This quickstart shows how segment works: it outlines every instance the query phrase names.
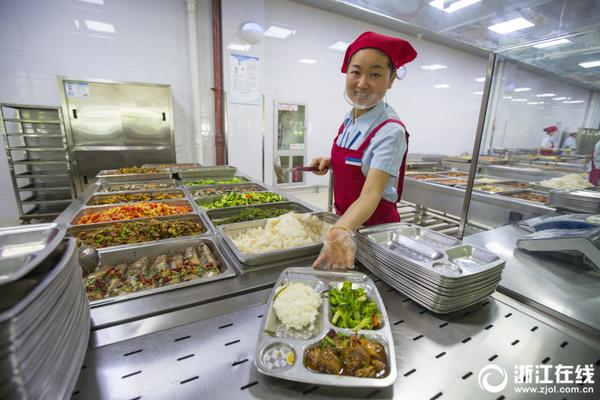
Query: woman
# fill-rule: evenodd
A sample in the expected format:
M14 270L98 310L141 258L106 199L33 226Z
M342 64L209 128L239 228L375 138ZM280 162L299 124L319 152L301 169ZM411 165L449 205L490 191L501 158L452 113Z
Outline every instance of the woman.
M323 249L313 266L328 269L345 269L353 266L356 247L350 232L362 225L372 225L400 221L396 206L401 196L408 143L408 133L394 110L382 100L395 81L397 69L416 58L417 53L408 41L371 32L364 32L347 48L341 71L346 74L345 98L353 107L344 120L333 143L331 157L313 159L309 165L319 167L318 175L324 175L330 167L333 173L335 206L337 214L341 217L325 238Z
M598 141L595 146L593 152L591 156L591 167L589 175L589 182L595 186L598 186L600 183L600 141Z
M554 154L556 146L554 140L554 135L558 129L556 126L550 126L543 129L546 135L542 140L540 144L540 155L550 155Z

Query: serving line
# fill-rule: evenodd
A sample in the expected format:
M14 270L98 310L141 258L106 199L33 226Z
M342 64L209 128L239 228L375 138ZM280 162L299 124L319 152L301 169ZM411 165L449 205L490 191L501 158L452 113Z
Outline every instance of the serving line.
M600 345L598 338L580 337L572 328L498 293L467 310L444 316L432 314L370 274L376 283L387 310L395 345L398 379L390 388L339 388L291 382L259 375L254 363L259 332L266 313L264 304L272 290L266 289L106 329L93 332L90 347L72 399L143 398L208 398L231 399L331 398L480 399L530 399L530 394L520 394L513 391L513 373L515 365L563 364L567 365L600 364ZM486 392L479 388L478 373L491 362L507 370L508 385L501 395ZM600 388L596 379L596 391Z

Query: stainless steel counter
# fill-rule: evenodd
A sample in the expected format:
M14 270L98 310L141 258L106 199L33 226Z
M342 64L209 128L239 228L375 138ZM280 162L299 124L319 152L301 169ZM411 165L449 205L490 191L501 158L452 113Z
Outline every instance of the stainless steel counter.
M228 399L283 399L308 397L322 399L370 398L425 399L533 399L532 395L516 393L513 388L515 365L561 364L566 365L600 364L600 345L596 339L574 334L565 326L517 303L499 293L468 310L441 317L428 312L374 277L386 306L393 332L399 377L393 386L385 389L345 389L290 382L261 376L253 363L261 319L265 313L264 304L270 293L268 289L138 321L93 333L92 348L88 353L72 399L163 399L167 398ZM500 393L490 393L480 389L478 377L482 368L491 362L506 370L509 385ZM596 376L595 392L600 391L600 384ZM594 397L568 395L568 399ZM564 398L548 396L543 399Z
M502 279L498 290L551 314L571 324L596 335L600 335L600 272L587 267L573 264L542 255L535 255L516 249L516 240L528 233L516 225L510 225L490 231L476 234L465 238L464 242L486 248L506 259L506 264Z

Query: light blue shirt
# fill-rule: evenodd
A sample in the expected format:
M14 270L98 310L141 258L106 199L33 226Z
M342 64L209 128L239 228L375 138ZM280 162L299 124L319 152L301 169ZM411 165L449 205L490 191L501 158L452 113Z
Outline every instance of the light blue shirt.
M400 124L394 123L388 123L382 127L372 139L363 155L361 169L364 176L366 177L370 168L375 168L386 172L390 177L384 190L383 198L391 202L396 202L398 198L397 190L399 171L404 155L407 150L407 145L404 128ZM358 149L370 133L386 119L400 119L395 111L382 101L374 108L354 121L352 117L353 111L348 112L344 120L344 128L337 141L338 146L354 150Z
M596 168L600 168L600 141L598 141L595 146L593 154L594 162Z

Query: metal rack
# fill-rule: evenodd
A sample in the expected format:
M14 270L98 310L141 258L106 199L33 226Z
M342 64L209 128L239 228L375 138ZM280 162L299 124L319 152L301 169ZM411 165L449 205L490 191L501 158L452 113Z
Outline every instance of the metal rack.
M75 189L71 171L71 167L61 109L57 107L0 103L0 126L20 218L24 222L35 220L52 220L62 212L75 198Z

